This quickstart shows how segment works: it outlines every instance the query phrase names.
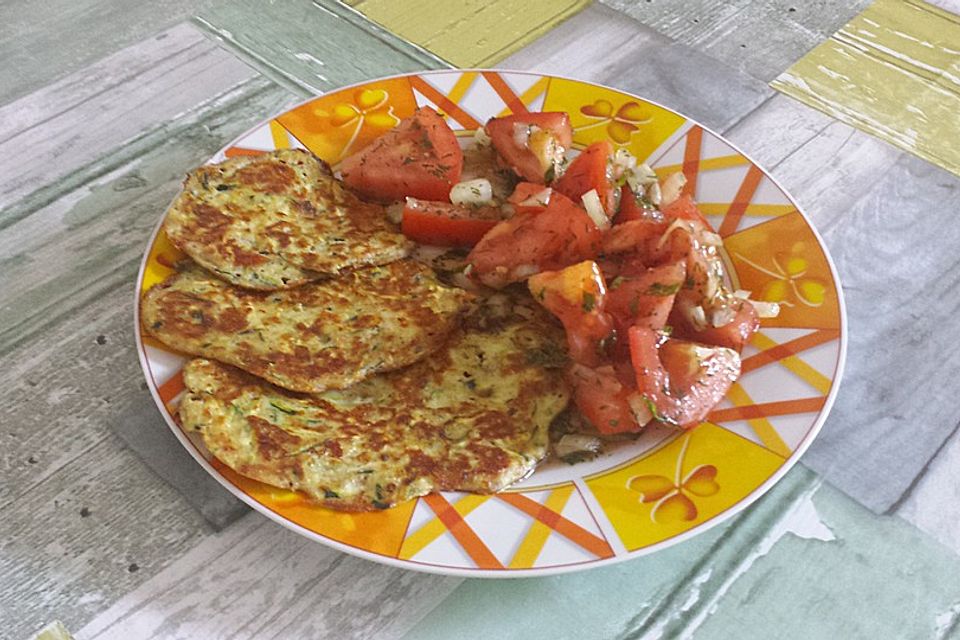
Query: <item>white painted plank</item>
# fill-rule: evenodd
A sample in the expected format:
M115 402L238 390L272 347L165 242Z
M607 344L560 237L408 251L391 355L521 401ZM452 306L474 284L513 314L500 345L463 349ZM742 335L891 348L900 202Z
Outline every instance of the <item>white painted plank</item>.
M409 572L355 558L311 542L255 513L251 513L223 532L207 538L158 575L127 595L75 633L78 640L161 640L285 638L397 638L451 592L462 580Z
M80 71L52 85L0 109L0 209L8 207L22 197L43 186L53 184L76 168L86 165L144 132L145 127L155 128L196 106L199 98L221 94L252 78L255 72L211 42L190 25L180 25L142 43L108 57L89 70Z

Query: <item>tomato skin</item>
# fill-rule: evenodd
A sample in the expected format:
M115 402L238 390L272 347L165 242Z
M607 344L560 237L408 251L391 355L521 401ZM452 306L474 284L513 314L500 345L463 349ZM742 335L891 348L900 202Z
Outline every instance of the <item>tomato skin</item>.
M658 420L685 428L689 428L699 423L725 395L740 374L740 358L735 351L721 347L711 347L683 340L669 339L661 344L659 335L646 327L634 326L628 333L631 358L635 372L638 391L655 409L654 415Z
M448 199L450 188L460 180L463 163L463 155L455 135L442 117L429 107L423 107L360 151L346 158L340 167L344 183L354 191L368 198L384 202L397 201L407 196L426 200L443 201Z
M491 229L500 222L502 215L497 207L484 207L472 208L447 202L430 202L407 198L402 217L401 230L405 236L421 244L456 247L472 247Z
M646 210L639 202L637 196L626 183L621 188L620 207L615 219L616 225L635 220L653 219L650 211Z
M575 362L567 371L567 380L573 388L574 401L583 416L601 433L608 434L631 432L637 432L642 425L638 425L628 402L628 396L632 390L621 383L611 365L591 368Z
M503 162L526 181L541 184L545 184L547 171L552 165L551 158L558 153L562 156L564 150L568 148L572 141L572 129L568 115L564 112L540 112L537 113L516 114L499 118L494 118L487 122L485 129ZM540 129L539 133L531 134L526 144L521 145L517 140L516 132L534 127Z
M578 207L562 194L554 193L547 208L541 212L518 214L494 227L479 241L466 260L472 265L471 276L488 286L499 288L546 270L556 270L581 261L594 258L600 251L602 233L584 210Z
M576 362L589 366L598 366L603 361L604 347L613 330L613 322L604 310L606 299L606 286L598 266L594 261L584 261L557 271L543 272L529 277L528 286L534 298L558 318L564 326L571 358Z
M709 222L697 206L690 195L681 195L678 199L662 208L662 214L666 219L671 221L677 219L692 221L700 224L706 230L713 231L712 227Z
M683 285L686 275L686 266L682 261L647 269L643 273L635 275L621 275L611 283L607 295L606 310L613 317L619 334L625 335L631 326L640 325L655 331L661 331L666 324L677 293Z
M729 348L739 353L759 329L760 325L759 318L752 304L742 300L735 300L730 303L735 306L736 314L731 322L721 327L709 327L699 330L694 327L684 312L684 308L688 305L693 304L689 299L678 299L669 317L669 322L674 328L674 333L677 337L705 344Z
M608 161L613 152L612 144L606 140L590 144L580 155L573 160L567 169L554 185L555 189L578 203L582 195L593 189L596 190L604 209L609 217L613 217L617 204L616 192L617 188L613 181L609 178L607 173Z
M513 192L508 198L508 202L512 204L516 213L535 213L543 211L548 206L550 198L553 192L552 188L539 184L527 182L520 182L516 186Z

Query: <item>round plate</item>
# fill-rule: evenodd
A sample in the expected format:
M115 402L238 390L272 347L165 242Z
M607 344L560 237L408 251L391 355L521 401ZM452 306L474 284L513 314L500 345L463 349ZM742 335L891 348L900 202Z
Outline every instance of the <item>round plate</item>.
M184 358L143 333L137 320L140 359L151 391L170 428L201 465L236 496L279 523L310 538L352 554L404 568L455 575L493 577L543 575L602 565L657 551L716 525L756 500L794 464L819 431L837 392L846 346L844 306L836 272L818 234L787 193L774 180L734 146L696 122L652 102L606 87L562 77L493 70L450 70L391 77L361 83L311 100L255 127L219 152L211 161L287 147L306 148L334 166L425 104L438 109L459 136L467 136L490 117L527 111L564 111L570 113L576 150L604 138L644 160L661 175L683 170L694 198L724 240L728 268L734 288L750 290L755 298L780 302L780 316L766 320L743 355L743 376L703 423L690 431L648 429L638 440L615 448L593 462L570 466L550 461L510 491L490 496L446 492L423 497L381 512L350 514L315 506L298 494L241 477L210 456L196 436L182 431L174 418L183 383L179 372ZM140 270L138 288L140 294L169 275L180 255L157 226Z

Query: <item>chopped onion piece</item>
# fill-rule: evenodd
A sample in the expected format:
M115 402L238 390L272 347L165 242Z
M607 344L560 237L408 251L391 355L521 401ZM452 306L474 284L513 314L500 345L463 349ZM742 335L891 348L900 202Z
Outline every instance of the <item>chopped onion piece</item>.
M680 172L676 172L667 177L663 182L661 186L662 198L661 205L666 206L671 204L678 199L687 181L685 175Z
M514 142L521 148L526 148L530 137L533 132L539 128L521 123L514 123L513 134Z
M563 435L560 439L554 446L555 454L559 457L564 459L570 456L580 454L586 454L595 455L600 451L602 444L599 438L591 435L583 434L571 433Z
M778 316L780 309L779 303L763 301L748 300L754 307L757 313L760 318L773 318Z
M642 427L652 420L654 416L650 408L650 403L648 399L640 393L634 392L629 395L627 400L637 424Z
M402 202L399 202L389 205L386 209L386 216L391 223L398 224L402 223L403 211L406 204ZM411 200L411 198L407 198L407 200Z
M488 179L482 178L464 181L456 184L451 188L450 195L450 201L455 204L464 205L490 205L493 201L492 186Z
M512 275L520 279L525 279L540 272L540 268L536 265L528 264L522 264L513 268Z
M646 189L647 197L654 206L659 206L662 202L662 190L658 182L653 182L647 186L647 191Z
M657 244L656 248L659 249L664 245L671 234L678 229L684 229L689 233L691 230L689 223L683 219L677 218L667 227Z
M691 324L696 331L701 331L708 326L706 315L704 309L698 305L689 308L686 315Z
M598 195L596 189L592 189L581 196L581 200L587 213L591 219L599 229L604 230L610 228L610 222L603 208Z
M745 300L749 299L751 292L747 290L739 289L735 291L731 294L735 297Z
M700 235L700 239L703 244L709 246L722 246L723 242L721 236L713 232L709 231L703 231Z
M474 140L475 144L479 147L487 147L491 145L491 139L485 130L482 126L475 130L474 135Z
M719 328L725 326L734 320L736 316L736 310L729 306L724 306L712 311L711 317L711 325L716 328Z
M707 300L712 300L718 293L720 285L720 279L712 269L707 275L707 278L704 293L704 298Z
M640 193L648 186L657 182L657 176L653 169L644 163L636 166L626 171L626 180L632 191L636 194Z

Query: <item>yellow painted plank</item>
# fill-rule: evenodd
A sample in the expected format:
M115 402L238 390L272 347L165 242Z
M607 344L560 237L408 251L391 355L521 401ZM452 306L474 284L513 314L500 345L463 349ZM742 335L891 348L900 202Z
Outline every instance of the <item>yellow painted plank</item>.
M919 0L878 0L826 41L802 58L771 84L776 89L950 171L960 176L960 17Z
M590 0L467 0L460 2L449 2L445 0L421 0L417 2L399 2L395 0L346 0L348 4L369 18L403 38L424 48L459 67L480 67L494 64L546 33L561 22L589 5Z

